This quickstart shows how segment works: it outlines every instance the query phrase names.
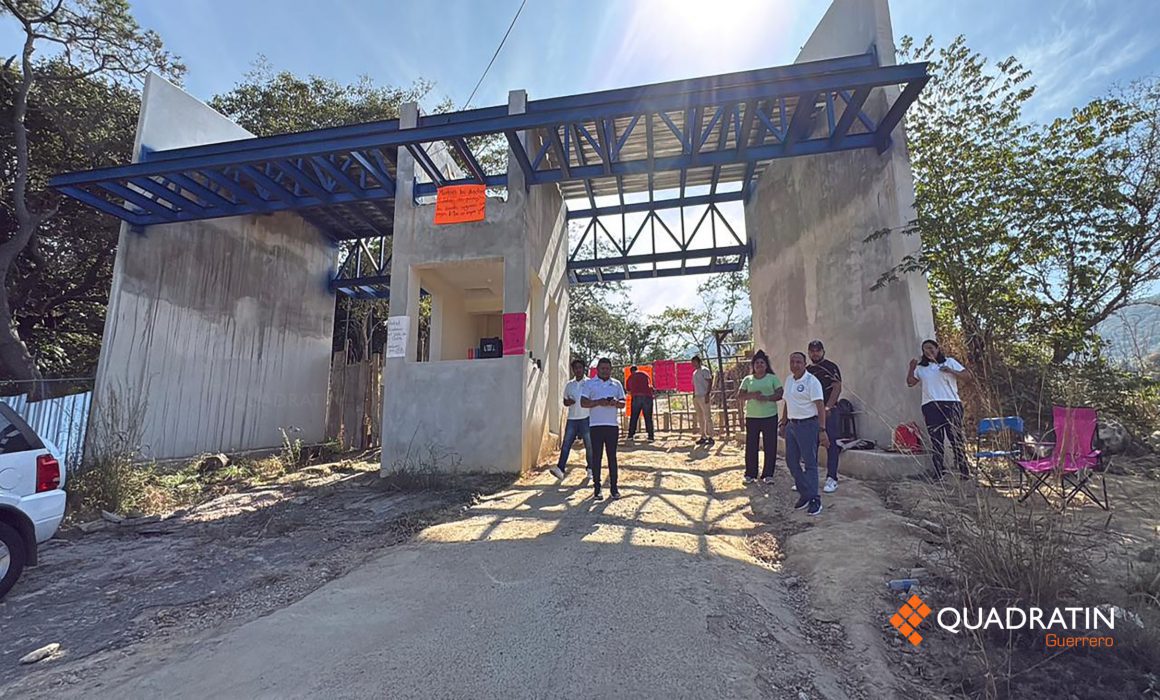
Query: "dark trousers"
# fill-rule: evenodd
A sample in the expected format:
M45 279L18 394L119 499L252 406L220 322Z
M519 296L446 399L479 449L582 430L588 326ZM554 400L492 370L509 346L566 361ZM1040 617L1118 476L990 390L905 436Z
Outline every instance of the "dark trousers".
M590 466L593 472L592 480L595 491L599 492L601 488L601 467L602 457L606 452L608 459L608 483L611 491L617 491L617 482L618 472L616 452L619 438L619 426L591 426L590 431L592 447Z
M758 474L759 442L764 444L764 463L761 473L761 478L772 477L774 472L777 452L777 430L778 418L774 416L766 418L746 418L745 477L757 478Z
M826 448L827 462L826 466L827 470L827 477L837 480L838 474L838 467L841 448L835 443L840 436L841 426L841 415L838 407L835 406L827 412L826 425L826 430L830 443L829 447Z
M962 475L969 475L966 457L962 422L963 418L963 408L960 401L934 401L923 404L922 411L931 441L932 460L936 473L940 474L944 473L944 440L950 440L956 465Z
M628 429L629 437L635 438L638 424L638 418L643 412L647 434L650 439L654 438L653 409L654 400L653 397L637 396L633 395L631 403L631 415Z
M586 458L586 465L590 464L592 451L589 422L590 418L570 419L567 423L557 466L561 470L565 469L571 449L577 437L582 437L584 445Z
M789 470L795 481L799 495L803 498L811 500L819 497L818 488L818 458L819 423L817 417L806 419L788 421L786 431L786 459Z

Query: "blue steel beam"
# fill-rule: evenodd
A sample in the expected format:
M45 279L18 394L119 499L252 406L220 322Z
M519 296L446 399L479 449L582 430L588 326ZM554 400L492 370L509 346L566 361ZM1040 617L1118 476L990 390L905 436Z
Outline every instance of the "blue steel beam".
M179 173L167 175L166 179L178 186L193 193L209 204L212 208L231 210L238 205L223 197L216 192L190 177Z
M832 131L830 138L831 145L837 146L842 142L853 123L861 111L871 92L871 88L863 87L856 90L851 98L843 96L846 106Z
M177 210L197 214L206 212L207 207L199 202L192 200L178 192L163 185L150 178L139 178L134 181L134 185L152 194L156 199L164 201Z
M917 98L918 94L925 85L928 79L922 78L909 82L881 120L877 127L878 138L876 146L879 153L884 152L890 143L892 131L899 122L909 105Z
M125 208L108 200L76 187L62 187L59 191L102 212L126 221L131 224L137 226L146 225L146 218L141 214Z
M464 138L460 137L456 137L449 140L453 148L456 152L464 161L469 171L482 183L486 181L487 174L470 149Z
M684 207L688 207L735 201L740 201L742 197L742 191L720 193L716 195L699 195L678 199L631 203L579 210L569 210L566 216L568 220L582 219L603 216L645 212L653 210L664 210Z
M636 114L659 113L664 117L667 111L677 111L708 102L715 104L752 99L760 93L770 97L832 90L905 83L926 76L927 66L920 63L794 78L767 85L738 85L710 92L660 95L633 103L595 104L588 108L562 109L546 109L536 102L529 103L529 111L522 114L491 117L468 123L449 123L370 135L346 136L327 140L252 148L240 153L221 153L193 158L181 162L152 160L136 164L58 176L51 181L53 186L81 184L98 180L162 174L176 170L219 167L264 161L390 146L439 141L456 136L473 136L548 127L572 121L630 117Z
M505 130L504 133L509 145L509 149L515 158L524 175L524 180L526 185L530 185L532 181L534 170L527 153L515 130Z
M645 265L651 262L675 262L681 260L696 260L704 258L725 258L740 254L742 258L749 254L749 246L743 245L735 245L716 248L697 248L687 251L670 251L663 253L647 253L639 255L622 255L618 258L602 258L598 260L568 260L568 269L591 269L597 267L623 267L627 265Z
M719 263L712 265L688 266L672 268L653 268L604 272L598 267L592 274L569 269L569 277L571 282L575 284L583 284L659 278L727 272L738 272L744 269L745 261L741 260L735 262Z
M783 141L784 148L788 153L800 141L807 136L812 124L818 92L812 92L799 95Z
M352 151L349 155L351 159L355 162L368 174L379 183L381 187L392 195L395 193L395 181L383 170L358 151Z

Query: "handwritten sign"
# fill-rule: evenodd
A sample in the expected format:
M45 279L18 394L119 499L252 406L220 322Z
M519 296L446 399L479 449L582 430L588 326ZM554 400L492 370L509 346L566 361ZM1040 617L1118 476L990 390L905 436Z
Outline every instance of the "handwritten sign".
M654 389L665 391L670 391L677 388L677 375L676 362L673 360L661 360L655 362L653 366L654 372Z
M385 353L386 358L402 358L406 356L410 324L409 316L396 316L388 318L387 339Z
M694 369L691 362L684 362L676 364L676 385L677 391L684 393L691 393L695 390L693 381Z
M481 184L477 185L462 185L446 186L438 189L434 218L434 224L441 225L483 221L486 214L486 186Z
M515 355L523 355L526 351L526 335L527 313L504 313L502 321L502 332L503 352L504 356Z

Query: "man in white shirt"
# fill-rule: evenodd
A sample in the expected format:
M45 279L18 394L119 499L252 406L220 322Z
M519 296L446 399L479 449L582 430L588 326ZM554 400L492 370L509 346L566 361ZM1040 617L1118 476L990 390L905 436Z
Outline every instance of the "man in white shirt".
M818 486L818 452L819 442L828 449L829 441L824 427L826 414L823 389L819 380L812 374L806 371L807 361L804 353L795 352L790 355L790 374L786 380L784 390L784 406L778 432L785 438L787 467L794 478L799 498L794 509L807 509L807 514L813 516L821 515L822 507Z
M558 478L563 479L572 446L577 437L582 437L584 444L588 474L591 478L591 444L589 420L589 410L581 405L583 383L587 382L585 362L575 358L571 363L573 378L565 384L563 395L563 405L569 409L558 464L551 469L551 473Z
M713 445L713 434L712 417L710 403L710 393L712 381L712 373L708 368L703 366L702 359L698 356L694 356L691 361L694 369L693 378L693 399L696 419L701 437L696 444L701 445Z
M619 413L626 405L624 388L618 380L611 378L612 366L610 359L601 357L597 365L597 376L584 383L581 401L581 407L589 409L589 418L592 450L589 461L594 489L594 500L603 501L601 486L601 468L602 454L606 452L608 458L610 495L614 500L620 497L617 485L618 471L616 457L616 451L619 438Z

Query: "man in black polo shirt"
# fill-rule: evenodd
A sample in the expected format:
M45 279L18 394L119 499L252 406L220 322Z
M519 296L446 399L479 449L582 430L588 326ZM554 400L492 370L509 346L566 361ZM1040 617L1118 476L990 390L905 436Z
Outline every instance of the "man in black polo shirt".
M824 344L819 340L812 340L808 346L809 356L811 364L807 367L807 371L814 375L822 385L826 412L826 432L830 437L830 444L827 448L827 476L823 491L830 494L838 489L838 466L840 450L835 441L840 435L840 419L836 406L840 397L842 386L840 369L835 363L825 358Z

